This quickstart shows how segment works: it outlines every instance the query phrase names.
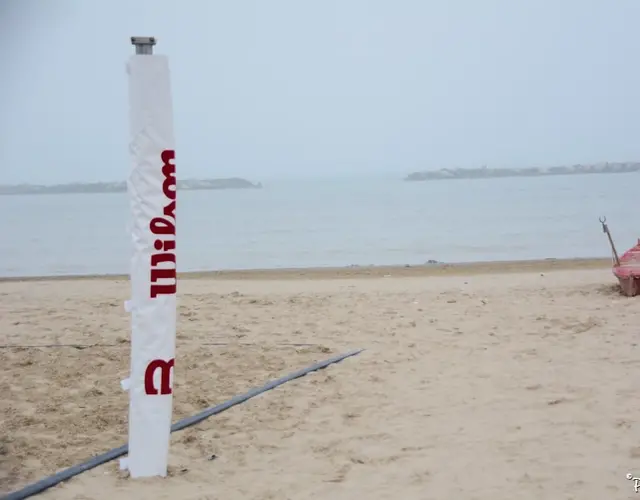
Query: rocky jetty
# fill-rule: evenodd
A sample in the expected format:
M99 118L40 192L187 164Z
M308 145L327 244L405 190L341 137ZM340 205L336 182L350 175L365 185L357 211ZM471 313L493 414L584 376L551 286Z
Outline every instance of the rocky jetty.
M625 162L611 163L607 162L587 165L578 164L573 166L514 168L489 168L485 166L473 169L453 168L448 168L432 171L413 172L404 179L408 181L419 181L453 179L503 178L508 177L530 177L562 175L607 174L636 172L640 171L640 162Z
M52 185L37 185L31 184L9 185L0 185L0 195L41 194L56 194L93 193L97 194L126 192L127 187L125 182L75 183ZM254 189L263 187L259 182L255 184L247 180L240 178L224 178L222 179L188 180L179 180L177 183L177 190L210 190L233 189Z

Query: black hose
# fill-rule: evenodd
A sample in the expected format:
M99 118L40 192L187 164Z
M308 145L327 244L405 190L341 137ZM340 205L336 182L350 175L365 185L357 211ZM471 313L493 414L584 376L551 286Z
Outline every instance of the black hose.
M361 353L364 349L359 349L339 355L297 371L278 379L269 382L261 387L255 388L244 394L239 395L221 404L205 410L193 416L184 418L172 425L171 432L178 431L198 423L212 416L225 411L254 397L307 374L325 368L330 365ZM125 455L128 451L128 445L124 445L92 458L85 462L71 467L27 486L20 490L10 493L0 500L23 500L46 490L81 473Z

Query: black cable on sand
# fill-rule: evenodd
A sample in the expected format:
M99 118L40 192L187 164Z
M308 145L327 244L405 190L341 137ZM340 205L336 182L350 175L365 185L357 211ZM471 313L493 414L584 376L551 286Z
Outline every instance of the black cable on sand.
M288 382L304 376L312 372L323 369L330 365L361 353L364 349L359 349L342 354L314 364L306 368L301 369L288 375L269 382L261 387L255 388L243 394L236 396L221 404L207 409L193 416L184 418L171 426L171 433L194 425L210 417L223 412L256 396L273 389ZM20 490L10 493L0 500L23 500L46 490L81 473L118 458L128 453L128 445L123 445L105 453L92 458L85 462L71 467L29 485Z
M81 350L100 347L104 348L109 347L125 347L130 346L128 342L119 343L103 344L99 343L93 344L31 344L27 345L17 344L4 344L0 345L0 349L18 349L73 348ZM289 347L322 347L322 344L312 343L283 343L263 344L252 342L204 342L196 344L199 346L245 346L266 348Z

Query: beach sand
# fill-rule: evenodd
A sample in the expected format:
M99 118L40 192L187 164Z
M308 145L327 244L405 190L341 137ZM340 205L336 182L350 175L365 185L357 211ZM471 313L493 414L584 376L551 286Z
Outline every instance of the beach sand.
M606 261L543 261L509 265L494 264L329 270L251 271L189 275L180 282L174 405L174 420L191 415L265 382L352 348L366 348L362 354L283 386L172 436L169 478L130 480L113 462L87 472L40 495L46 499L323 499L561 499L599 500L637 497L626 473L640 474L640 398L637 394L640 371L640 301L619 295ZM128 398L118 383L129 374L129 318L122 307L129 290L125 278L85 278L0 281L1 392L0 492L7 492L125 443Z

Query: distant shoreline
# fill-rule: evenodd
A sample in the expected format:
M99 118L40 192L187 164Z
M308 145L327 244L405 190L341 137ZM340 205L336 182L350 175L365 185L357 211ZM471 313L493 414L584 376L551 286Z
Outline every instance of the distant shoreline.
M195 271L179 273L179 279L253 280L293 280L304 279L321 280L367 278L408 277L465 276L484 274L522 273L600 269L611 269L611 258L594 258L545 259L504 261L484 261L464 263L440 263L420 265L376 265L359 266L294 268L250 269ZM123 274L90 274L86 275L54 275L46 276L0 277L0 282L28 282L94 280L128 280L130 276Z
M31 184L9 185L0 185L0 195L37 195L60 194L95 194L122 193L127 191L127 186L126 182L100 182L98 183L72 183L52 185L37 185ZM242 178L224 178L220 179L188 180L179 180L177 183L177 189L182 191L189 190L211 190L234 189L258 189L262 188L261 183L254 183Z
M607 162L603 163L583 165L579 164L571 166L549 167L509 168L492 168L484 167L472 169L454 168L446 168L434 171L426 171L414 172L405 177L404 181L421 181L455 179L468 179L524 177L600 174L610 174L640 172L640 162Z

